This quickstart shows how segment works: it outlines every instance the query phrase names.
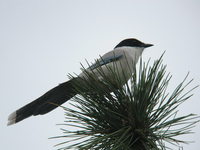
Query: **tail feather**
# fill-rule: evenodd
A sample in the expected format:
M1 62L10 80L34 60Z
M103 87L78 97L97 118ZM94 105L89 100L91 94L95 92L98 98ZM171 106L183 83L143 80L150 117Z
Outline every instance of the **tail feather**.
M24 106L16 111L10 114L8 118L8 125L11 125L23 120L33 115L35 116L38 115L42 115L47 113L53 110L64 103L77 94L74 89L73 86L73 82L77 79L72 79L68 81L67 81L50 90L43 95L37 99Z
M8 118L8 122L7 125L10 125L15 124L16 120L16 111L12 113L11 113Z

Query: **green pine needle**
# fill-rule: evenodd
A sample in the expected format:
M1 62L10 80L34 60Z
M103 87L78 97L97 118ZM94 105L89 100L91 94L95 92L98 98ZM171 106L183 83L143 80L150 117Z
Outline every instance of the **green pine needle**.
M100 80L97 78L95 73L90 73L86 71L87 79L80 79L74 86L80 94L73 98L72 108L63 107L65 110L66 120L64 125L68 128L72 127L76 129L72 130L62 129L64 135L53 138L65 138L66 142L61 143L57 145L67 145L58 150L72 149L89 150L87 149L108 150L148 150L171 149L164 144L168 143L179 146L180 143L189 143L178 139L178 136L192 133L191 129L199 122L199 117L194 114L190 114L183 116L177 116L179 104L181 104L192 96L191 91L197 87L195 87L188 91L184 90L192 81L186 82L188 75L185 78L175 89L171 94L167 93L167 88L172 75L166 73L166 66L162 64L162 56L154 62L152 66L141 61L138 70L134 69L135 71L131 78L131 83L127 82L123 87L120 86L123 81L124 80L119 78L116 70L109 68L112 73L112 76L106 76L100 67L99 73L104 78Z

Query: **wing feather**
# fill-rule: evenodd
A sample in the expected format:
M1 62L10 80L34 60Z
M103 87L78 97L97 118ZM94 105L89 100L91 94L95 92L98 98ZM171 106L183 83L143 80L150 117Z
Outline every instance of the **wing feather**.
M114 55L114 53L112 56L104 57L99 58L101 59L96 60L96 62L88 68L92 70L98 68L99 67L107 64L118 60L122 58L124 56L122 54L118 54Z

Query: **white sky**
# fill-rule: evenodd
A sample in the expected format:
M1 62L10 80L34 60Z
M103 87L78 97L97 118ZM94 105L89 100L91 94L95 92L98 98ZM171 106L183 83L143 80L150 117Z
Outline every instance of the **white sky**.
M7 127L7 116L13 111L38 97L51 88L62 82L67 80L67 73L80 73L80 62L92 61L99 56L110 50L119 42L125 38L134 37L144 42L156 44L155 46L146 50L143 55L143 59L147 61L151 57L152 60L157 59L165 50L164 63L167 64L167 69L173 76L170 87L173 89L184 78L188 71L190 71L190 78L194 78L193 86L200 84L199 54L200 34L200 0L137 0L100 0L102 1L93 0L0 0L0 86L1 95L0 116L0 137L1 149L8 150L22 150L57 149L52 146L60 142L57 140L49 140L48 138L54 136L61 135L60 127L55 125L64 121L64 114L62 109L58 109L44 116L32 117L16 125ZM200 114L200 92L199 88L194 91L194 96L180 107L180 115L191 113ZM195 144L184 145L184 149L191 150L198 149L200 142L200 124L194 130L195 134L183 137L184 139L197 141ZM65 106L69 106L66 102Z

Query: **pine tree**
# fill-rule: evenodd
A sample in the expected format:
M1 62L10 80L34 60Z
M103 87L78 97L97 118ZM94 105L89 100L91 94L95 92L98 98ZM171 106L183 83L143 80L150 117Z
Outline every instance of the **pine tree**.
M178 136L192 133L191 130L199 121L199 117L193 113L183 116L178 116L178 107L192 96L191 91L195 89L196 87L186 91L186 88L193 80L187 81L188 75L185 78L174 90L170 95L167 90L169 82L172 76L166 73L166 65L162 65L162 56L154 62L152 66L147 63L140 61L139 68L134 70L134 73L129 81L122 87L120 86L123 81L124 80L119 78L116 72L111 70L113 76L106 76L100 68L99 72L103 78L99 80L94 73L90 73L86 71L87 79L83 79L75 84L75 88L80 94L73 98L73 102L71 102L72 108L63 107L65 111L66 120L64 124L65 129L61 129L64 135L55 137L53 138L64 138L66 141L57 145L64 146L59 150L71 149L90 150L154 150L171 149L165 144L168 143L179 146L179 144L188 142L186 141L178 140ZM70 126L76 128L73 130L67 130Z

